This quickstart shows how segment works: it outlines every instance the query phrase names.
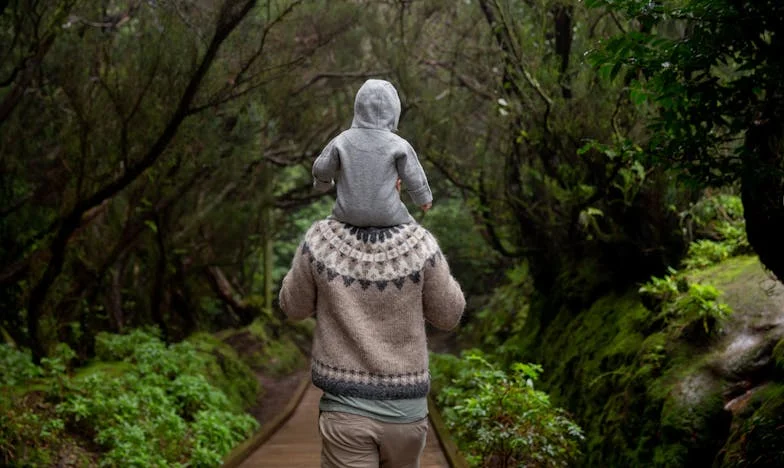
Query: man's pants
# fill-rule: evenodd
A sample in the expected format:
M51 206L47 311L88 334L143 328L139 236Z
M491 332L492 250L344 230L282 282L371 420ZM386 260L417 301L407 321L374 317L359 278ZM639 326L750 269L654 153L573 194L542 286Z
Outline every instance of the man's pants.
M322 440L321 464L323 468L419 468L420 458L425 446L428 427L428 418L426 417L419 421L401 424L381 422L364 416L340 412L322 412L319 417L319 429Z

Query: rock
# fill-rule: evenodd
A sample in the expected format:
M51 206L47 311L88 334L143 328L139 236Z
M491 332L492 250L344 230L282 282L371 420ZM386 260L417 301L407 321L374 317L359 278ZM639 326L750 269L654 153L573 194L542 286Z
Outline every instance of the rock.
M713 364L719 371L721 375L731 382L747 379L754 380L759 380L759 374L764 373L771 367L774 348L784 334L784 329L777 326L767 333L761 334L745 329L739 332L729 334L726 339L723 350L717 353Z

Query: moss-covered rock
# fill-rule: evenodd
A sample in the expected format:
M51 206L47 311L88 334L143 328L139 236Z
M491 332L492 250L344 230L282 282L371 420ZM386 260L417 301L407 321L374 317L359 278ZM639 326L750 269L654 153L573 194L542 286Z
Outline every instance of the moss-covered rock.
M519 353L526 359L541 362L544 368L543 383L556 404L568 408L586 432L585 466L749 466L753 459L775 464L754 466L784 466L781 459L784 445L784 422L776 412L784 414L784 378L784 286L771 282L756 257L742 256L685 276L689 284L711 284L721 292L718 299L734 311L726 318L721 318L697 341L687 330L695 319L674 309L666 318L645 306L636 291L603 297L586 310L577 312L563 309L538 333L535 346L527 346ZM536 310L533 316L547 316Z
M774 348L772 355L777 376L780 380L784 380L784 339L781 339Z
M779 467L784 466L784 383L771 383L751 393L743 412L737 417L732 426L732 431L725 447L720 457L720 465L724 467Z

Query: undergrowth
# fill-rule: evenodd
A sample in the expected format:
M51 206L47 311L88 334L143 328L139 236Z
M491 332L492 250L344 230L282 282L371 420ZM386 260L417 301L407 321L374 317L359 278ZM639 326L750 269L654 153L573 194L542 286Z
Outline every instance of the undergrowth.
M567 463L577 466L691 466L701 460L710 460L725 443L728 424L720 386L702 381L710 374L699 354L722 335L723 327L733 311L722 299L722 291L698 272L735 256L750 254L739 197L714 192L682 214L682 225L690 246L678 269L672 268L634 290L605 295L585 310L549 309L550 304L534 291L524 263L509 271L507 283L497 288L488 304L462 333L463 341L480 347L486 353L478 358L433 355L434 395L461 447L477 466L550 466ZM566 416L555 408L559 405L569 408L584 431L584 441L567 423L535 427L569 440L572 448L562 451L574 457L568 463L561 458L546 462L530 458L520 464L510 452L511 442L519 437L518 422L542 411ZM548 390L550 396L528 387L528 397L508 402L506 389L530 381L515 372L533 372L531 383L540 378L539 388ZM532 360L541 362L546 372L540 376L538 366L513 364ZM546 457L559 452L537 448L538 456ZM698 399L689 406L684 406L684 394ZM487 450L507 455L488 456Z
M79 466L157 467L170 466L212 467L220 465L223 457L257 427L256 421L242 411L241 398L229 398L231 390L214 379L218 364L215 355L202 352L188 341L170 345L163 343L154 331L136 330L126 335L101 334L96 337L96 359L87 367L76 370L69 368L74 352L62 344L40 367L33 364L28 352L0 344L0 393L0 464L15 466L37 466L63 464L66 460ZM234 362L234 379L243 380L257 392L255 378L245 364Z
M582 431L563 410L552 405L547 394L533 388L542 368L534 364L515 363L507 371L489 362L488 357L478 350L463 353L461 357L435 354L431 355L431 367L434 377L433 383L438 404L443 410L444 418L471 466L481 467L568 466L580 455L579 445L583 439Z

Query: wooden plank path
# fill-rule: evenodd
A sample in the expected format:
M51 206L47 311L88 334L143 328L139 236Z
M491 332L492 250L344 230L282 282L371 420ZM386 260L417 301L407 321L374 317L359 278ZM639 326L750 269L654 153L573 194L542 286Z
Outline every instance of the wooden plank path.
M318 431L318 405L322 392L311 384L299 405L289 420L269 439L239 465L243 468L320 468L321 441ZM427 444L422 459L421 468L450 468L431 426L427 438Z

